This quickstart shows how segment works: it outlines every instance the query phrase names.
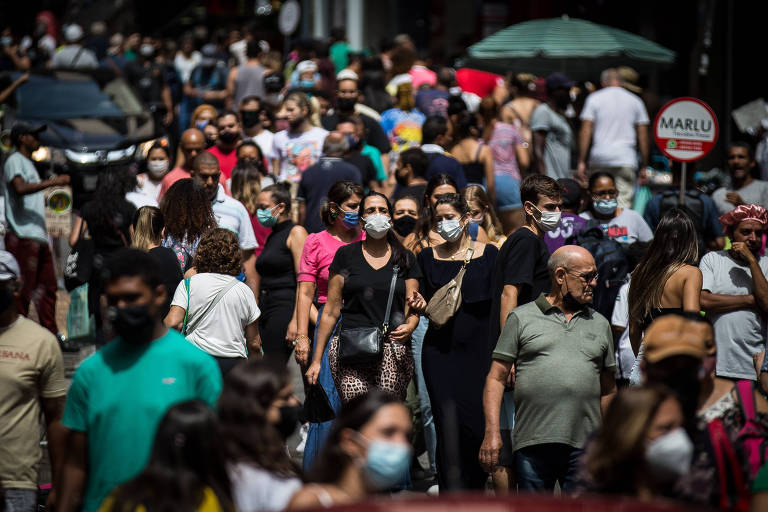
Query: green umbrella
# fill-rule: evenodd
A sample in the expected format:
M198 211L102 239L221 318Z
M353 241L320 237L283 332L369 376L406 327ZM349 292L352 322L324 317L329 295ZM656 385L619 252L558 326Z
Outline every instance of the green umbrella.
M641 71L646 71L661 64L671 64L675 58L674 52L640 36L619 29L582 20L565 16L558 18L533 20L513 25L493 34L468 49L468 57L461 60L459 65L499 73L510 71L532 73L543 76L555 71L560 71L575 79L595 79L604 68L620 65L630 65Z

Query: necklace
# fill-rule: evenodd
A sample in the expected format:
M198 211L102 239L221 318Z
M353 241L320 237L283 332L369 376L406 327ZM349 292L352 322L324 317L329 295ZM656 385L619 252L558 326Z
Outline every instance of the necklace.
M466 254L467 248L468 250L468 244L467 247L461 247L461 246L449 256L450 260L455 261L456 256L462 254Z

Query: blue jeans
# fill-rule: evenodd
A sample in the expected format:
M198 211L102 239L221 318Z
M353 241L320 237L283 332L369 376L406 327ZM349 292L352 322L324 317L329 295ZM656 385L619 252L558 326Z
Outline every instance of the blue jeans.
M515 451L515 470L519 491L537 492L554 490L555 481L559 481L563 493L569 493L573 487L583 450L574 448L568 445L557 443L548 443L529 446Z
M4 509L8 512L36 512L37 506L38 491L33 489L4 489L4 499L5 505Z
M423 429L430 467L430 469L434 474L436 471L436 447L437 441L435 428L429 396L427 392L421 361L423 341L430 321L425 317L421 317L418 325L412 334L412 348L415 370L416 384L418 389L419 403L422 414Z

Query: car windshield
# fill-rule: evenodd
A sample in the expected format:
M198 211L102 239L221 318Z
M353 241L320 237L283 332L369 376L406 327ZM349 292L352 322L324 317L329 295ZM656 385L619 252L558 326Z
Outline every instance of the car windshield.
M73 80L58 80L46 77L28 82L19 88L17 95L18 117L30 119L61 119L141 115L143 111L140 102L122 79L114 79L105 83L103 87L97 81L85 79Z

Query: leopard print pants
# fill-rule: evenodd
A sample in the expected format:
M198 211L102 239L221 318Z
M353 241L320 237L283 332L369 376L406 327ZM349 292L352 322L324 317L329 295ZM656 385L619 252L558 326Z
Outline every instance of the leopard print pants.
M342 403L346 403L358 396L367 393L369 389L376 388L389 392L400 399L405 401L408 385L414 372L414 364L410 342L405 343L387 342L383 344L383 351L382 358L379 362L347 366L342 364L338 356L339 342L339 337L334 335L328 351L329 363L334 382L339 393Z

